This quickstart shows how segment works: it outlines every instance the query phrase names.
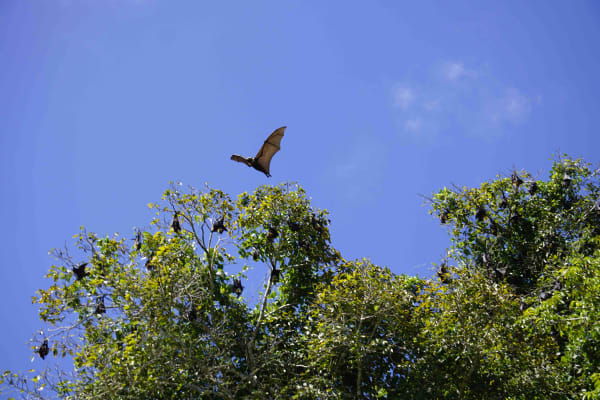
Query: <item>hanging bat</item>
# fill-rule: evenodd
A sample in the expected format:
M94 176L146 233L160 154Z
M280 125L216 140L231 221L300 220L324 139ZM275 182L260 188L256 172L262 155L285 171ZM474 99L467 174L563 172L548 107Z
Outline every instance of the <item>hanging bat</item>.
M514 188L517 189L518 189L521 184L523 184L523 180L519 176L515 170L511 176L511 182Z
M88 264L89 263L85 262L83 263L82 263L77 266L72 267L72 270L76 277L76 280L80 280L84 278L87 274L87 271L86 273L85 269Z
M280 278L280 270L279 270L275 268L271 271L271 282L274 284L278 283Z
M266 234L266 238L268 242L271 242L279 235L277 230L275 228L271 227L269 227Z
M46 359L45 358L49 353L49 351L48 340L46 339L45 338L43 344L39 347L38 352L38 353L42 359Z
M181 232L181 228L180 223L178 217L179 213L176 211L173 216L172 223L171 221L170 227L175 231L173 232L177 233Z
M301 228L299 223L296 222L291 219L287 219L287 224L291 231L296 232L298 232L300 229Z
M445 224L447 221L449 215L449 211L446 209L445 209L440 216L440 220L441 224Z
M97 304L95 310L95 314L102 314L106 313L106 308L104 302L104 296L97 298Z
M280 144L284 134L285 126L277 129L267 138L255 157L251 157L247 158L239 155L232 155L230 160L232 160L246 164L248 167L252 167L257 170L264 173L267 177L271 177L270 172L270 162L273 157L280 149Z
M142 243L142 236L140 231L138 230L136 234L134 245L134 247L135 251L139 251L141 249Z
M197 313L195 305L192 303L191 302L190 307L185 313L185 318L190 322L192 322L196 320L197 318Z
M443 261L437 273L438 276L442 282L443 283L447 284L451 282L450 275L449 270L448 272L447 264Z
M509 205L508 201L504 193L505 192L501 192L502 196L502 199L500 203L499 204L499 208L504 209L508 207Z
M224 225L224 219L222 216L221 218L213 222L212 229L211 227L211 232L216 232L220 234L221 234L225 231L227 231L226 227Z
M259 250L255 248L252 254L252 257L254 261L258 261L260 256L260 254Z
M569 176L565 171L564 177L563 175L562 182L563 186L568 187L571 183L573 180L571 176Z
M233 292L239 297L242 294L244 287L243 287L240 279L234 279L233 285L232 288Z
M486 210L483 206L479 206L476 212L475 217L478 222L482 222L487 215L487 211Z
M528 189L529 194L533 196L538 190L538 187L537 182L534 181L530 183L529 190Z

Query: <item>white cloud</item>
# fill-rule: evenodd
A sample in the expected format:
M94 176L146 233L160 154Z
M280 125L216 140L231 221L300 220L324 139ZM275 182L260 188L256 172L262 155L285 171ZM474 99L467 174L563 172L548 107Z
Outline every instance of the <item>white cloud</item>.
M498 99L492 107L490 116L492 121L497 122L501 122L505 121L513 123L520 123L528 117L532 110L533 103L532 99L524 95L517 89L510 87L506 89L504 95Z
M415 97L414 91L408 87L398 85L392 89L393 101L395 107L405 110L409 108L414 101Z
M405 130L412 133L418 133L422 128L422 124L423 124L421 119L417 117L417 118L410 119L405 121L404 126Z
M397 126L402 135L417 141L428 141L438 139L440 132L461 132L467 135L484 136L491 139L505 134L527 120L535 108L539 106L542 100L540 95L531 95L516 87L507 85L496 78L491 73L471 68L459 61L436 64L442 68L434 69L432 73L423 72L418 80L399 82L392 86L392 105Z
M459 79L462 77L469 75L463 64L458 62L446 62L443 67L443 73L445 77L449 80L454 81Z

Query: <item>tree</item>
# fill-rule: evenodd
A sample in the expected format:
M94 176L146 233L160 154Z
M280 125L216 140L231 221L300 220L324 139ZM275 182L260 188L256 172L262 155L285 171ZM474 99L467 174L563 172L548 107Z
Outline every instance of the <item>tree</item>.
M410 385L407 380L419 351L419 343L413 341L422 327L419 320L414 318L417 296L425 286L425 282L418 278L392 274L389 269L379 267L365 260L343 264L331 282L325 285L312 305L305 335L305 363L308 367L298 379L298 398L342 399L347 398L367 399L384 398L405 398L400 396L410 391Z
M74 371L43 372L32 379L6 370L0 388L22 390L25 398L43 398L40 386L51 390L51 396L68 399L238 399L242 398L351 399L401 398L406 399L535 399L600 398L600 185L597 171L581 160L558 158L546 182L522 171L486 182L477 188L442 189L431 198L431 210L449 229L452 242L438 278L427 279L395 274L366 260L347 261L331 246L326 212L312 208L304 190L296 185L262 186L235 199L216 189L195 190L173 185L164 193L161 203L149 205L157 215L132 244L121 236L103 237L82 229L76 237L76 250L54 250L58 263L49 269L50 288L40 290L34 300L40 305L40 318L53 329L34 339L33 350L46 355L45 339L52 356L72 357ZM254 306L245 302L244 271L251 266L264 269L267 274L260 300Z
M599 170L580 160L565 158L556 159L547 181L537 180L525 171L484 183L478 188L443 189L433 197L432 212L439 216L442 222L450 224L453 244L450 253L457 263L455 279L449 284L426 295L423 301L424 318L435 316L424 331L422 340L430 340L441 356L430 355L425 371L443 375L442 393L445 397L468 398L548 398L599 397L598 372L600 368L600 326L597 322L600 316L600 199ZM451 371L460 371L460 375L468 380L463 382Z
M34 301L40 305L40 318L55 329L48 337L53 355L72 356L75 372L73 378L63 375L50 379L48 371L38 377L35 388L28 386L26 379L9 372L5 374L6 381L31 396L39 396L39 387L48 385L62 398L93 399L118 398L211 398L234 399L282 390L287 383L280 369L294 353L292 342L302 321L301 314L314 294L315 285L331 277L330 269L339 261L339 255L329 244L328 222L323 211L312 210L303 190L296 185L262 186L250 195L244 193L235 201L221 191L208 188L203 192L192 189L184 193L178 184L163 193L162 204L149 204L157 212L150 228L142 233L143 240L139 249L120 236L100 237L83 229L76 237L76 247L89 265L85 277L77 280L70 269L81 261L67 249L53 251L60 264L52 266L47 276L53 284L47 289L40 291ZM272 278L267 281L262 301L252 309L231 290L253 257L261 264L278 273L278 285ZM245 264L243 270L235 275L224 269L237 262ZM181 220L181 232L173 230L173 214ZM106 313L96 313L98 299L103 299ZM218 222L224 229L213 229Z

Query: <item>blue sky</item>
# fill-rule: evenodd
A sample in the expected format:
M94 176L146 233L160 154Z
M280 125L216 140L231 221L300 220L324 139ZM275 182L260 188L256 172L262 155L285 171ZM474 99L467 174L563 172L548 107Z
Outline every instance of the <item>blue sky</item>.
M474 185L519 167L546 178L552 154L560 151L598 163L600 112L600 6L595 1L484 1L420 2L285 1L217 2L142 0L3 0L0 4L0 173L2 188L0 219L5 227L0 232L0 318L5 328L0 331L0 369L24 370L44 366L40 360L31 361L27 341L40 325L30 299L37 288L48 286L42 277L53 262L47 250L69 244L81 225L101 234L131 235L134 226L147 227L152 215L145 204L156 201L172 179L200 188L206 182L234 195L262 184L296 181L306 188L316 206L331 211L333 244L348 258L366 257L397 272L429 276L449 243L445 229L429 215L419 194L428 195L447 185ZM228 159L232 153L253 155L269 132L282 125L288 126L281 150L272 161L270 179ZM247 287L250 292L260 287L263 272L256 272Z

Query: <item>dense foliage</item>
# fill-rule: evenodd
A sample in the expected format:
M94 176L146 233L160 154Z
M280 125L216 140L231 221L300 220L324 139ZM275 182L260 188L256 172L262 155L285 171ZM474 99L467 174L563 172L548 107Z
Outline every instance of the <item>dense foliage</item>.
M43 355L43 340L48 339L49 357L62 356L73 360L73 371L42 371L32 376L5 371L0 389L26 398L113 399L397 399L600 399L600 173L581 160L557 159L547 180L537 179L523 170L482 184L479 188L444 188L431 198L431 210L449 230L453 242L435 280L395 274L366 260L347 261L331 246L326 212L313 209L304 191L296 185L262 186L235 199L216 189L199 190L173 185L164 193L161 204L151 204L157 215L133 242L119 236L103 237L83 229L76 237L76 250L54 250L58 263L49 269L50 288L40 290L34 299L48 328L33 340L33 350ZM267 275L259 302L251 304L244 299L244 272L250 267L264 270Z

